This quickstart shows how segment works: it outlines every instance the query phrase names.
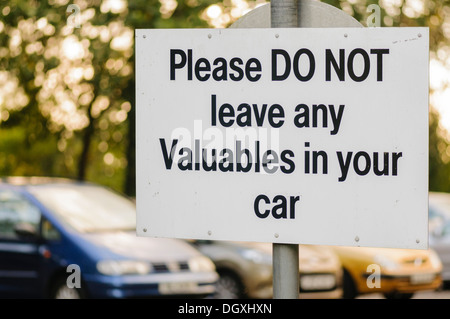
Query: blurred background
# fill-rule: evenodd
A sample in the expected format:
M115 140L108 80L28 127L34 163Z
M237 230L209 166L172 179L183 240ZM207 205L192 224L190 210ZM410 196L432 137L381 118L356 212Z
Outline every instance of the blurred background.
M224 0L11 0L0 2L0 176L36 176L61 177L103 185L130 197L135 197L135 110L134 29L139 28L224 28L266 1ZM131 217L128 229L120 229L113 223L109 229L93 229L98 214L110 220L115 212L111 198L119 196L108 191L102 204L96 196L89 207L77 206L93 196L93 186L75 186L68 180L6 180L0 191L0 270L4 271L0 284L1 297L11 297L14 290L20 296L34 287L33 296L68 297L127 297L186 294L230 298L271 298L271 250L267 245L221 242L150 241L138 246L132 230L135 222ZM430 204L430 242L432 249L427 251L331 248L327 247L303 247L300 263L302 297L352 298L378 291L377 297L397 298L426 297L421 292L445 288L450 280L450 195L436 194ZM450 0L412 0L348 1L328 0L322 1L341 9L365 25L372 12L367 10L372 3L380 6L380 27L428 26L430 31L429 186L431 192L450 193ZM84 290L73 296L73 291L65 289L65 267L71 263L82 264ZM381 271L381 289L372 289L378 284L369 265L378 265ZM124 202L130 216L134 216L135 205ZM431 297L450 298L450 292L441 291ZM115 237L106 237L110 231Z
M59 176L100 183L131 196L135 195L135 135L134 28L224 28L257 6L262 5L265 1L227 0L50 0L46 1L28 0L11 0L0 2L0 176ZM450 65L450 0L387 0L375 1L353 0L348 1L328 0L326 2L343 10L365 25L372 12L367 10L370 4L380 5L381 27L428 26L430 30L430 148L429 182L431 191L450 191L450 147L449 143L450 111L449 69Z

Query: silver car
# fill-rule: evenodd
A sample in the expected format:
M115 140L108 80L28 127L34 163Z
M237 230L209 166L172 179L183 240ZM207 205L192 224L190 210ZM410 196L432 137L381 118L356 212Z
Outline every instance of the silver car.
M216 298L221 299L250 298L254 299L263 298L273 298L273 291L272 244L268 243L219 241L193 241L196 247L213 261L219 274L217 285ZM338 258L329 248L321 246L299 245L299 261L300 291L299 298L310 298L319 299L340 298L342 294L342 268Z

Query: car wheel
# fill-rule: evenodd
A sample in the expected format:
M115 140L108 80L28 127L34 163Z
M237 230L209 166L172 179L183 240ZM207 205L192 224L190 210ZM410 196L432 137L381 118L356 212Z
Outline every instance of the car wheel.
M243 291L241 283L237 276L232 273L227 271L221 272L219 270L219 278L216 284L216 289L215 298L220 299L240 299L243 295Z
M81 299L85 297L84 290L81 288L69 288L64 277L56 281L53 286L50 297L53 299Z
M349 272L345 269L343 271L343 298L346 299L355 299L358 294L358 292L355 284Z
M384 295L386 299L411 299L413 297L414 293L385 293Z

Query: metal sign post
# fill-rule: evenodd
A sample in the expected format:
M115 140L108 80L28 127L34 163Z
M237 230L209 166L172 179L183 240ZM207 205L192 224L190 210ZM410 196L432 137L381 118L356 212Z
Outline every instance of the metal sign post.
M298 20L298 1L302 0L271 0L271 28L280 28L299 27Z
M273 243L273 299L298 299L299 295L299 248L298 244L281 244Z
M299 293L299 248L298 244L283 244L273 243L273 299L298 299ZM271 0L271 28L298 27L298 0Z

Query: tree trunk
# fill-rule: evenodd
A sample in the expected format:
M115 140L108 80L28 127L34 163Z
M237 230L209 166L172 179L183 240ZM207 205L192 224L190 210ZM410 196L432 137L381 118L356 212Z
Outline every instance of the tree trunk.
M92 103L87 110L87 114L89 121L89 125L85 128L82 143L82 151L79 159L77 179L81 181L86 180L86 173L88 164L90 145L91 145L92 137L94 133L94 119L91 114Z
M136 125L135 121L136 117L135 96L135 81L130 79L128 87L124 91L125 95L132 106L127 118L128 120L128 141L126 153L127 162L127 166L125 174L125 179L124 192L129 196L136 196L136 159L135 155L136 149Z

